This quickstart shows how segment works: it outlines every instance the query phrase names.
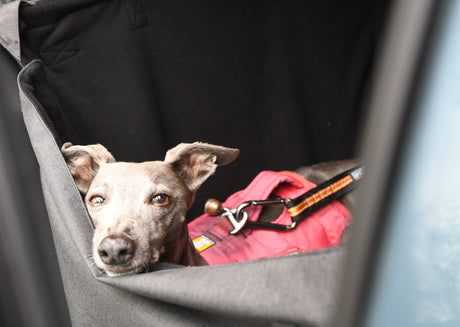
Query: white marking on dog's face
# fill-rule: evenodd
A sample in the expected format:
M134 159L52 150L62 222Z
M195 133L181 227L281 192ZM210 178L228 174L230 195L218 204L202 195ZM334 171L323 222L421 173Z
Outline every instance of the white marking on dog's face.
M169 244L175 240L170 238L178 234L184 222L187 208L187 201L191 194L180 178L172 170L169 164L158 161L153 162L133 163L122 162L106 164L101 167L91 184L85 197L85 203L95 227L93 239L93 248L94 258L97 266L107 272L108 275L116 275L139 272L156 262ZM131 260L124 265L107 265L101 259L98 252L99 245L104 238L109 237L124 237L134 242L135 251Z

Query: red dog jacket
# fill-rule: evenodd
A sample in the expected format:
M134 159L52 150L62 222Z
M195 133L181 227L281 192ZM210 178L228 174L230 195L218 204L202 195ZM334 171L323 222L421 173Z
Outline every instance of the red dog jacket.
M342 232L351 221L352 217L348 210L338 201L334 200L329 204L313 213L297 224L296 228L289 231L277 231L245 228L235 235L228 233L233 227L227 218L211 216L204 214L188 224L189 232L196 248L205 261L210 265L230 263L271 257L314 250L339 244ZM255 178L247 188L232 195L223 203L223 207L234 208L247 200L264 200L274 195L284 198L296 198L316 186L295 172L283 172L263 171ZM262 210L260 206L246 208L248 220L257 221ZM288 225L292 223L291 217L285 207L283 212L273 223Z

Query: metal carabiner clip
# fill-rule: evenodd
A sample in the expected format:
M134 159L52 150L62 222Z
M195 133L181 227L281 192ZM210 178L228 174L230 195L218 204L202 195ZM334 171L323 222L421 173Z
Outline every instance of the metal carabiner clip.
M238 217L241 212L239 213L238 214L236 209L231 210L226 208L223 210L227 211L220 216L227 218L233 226L233 228L229 233L233 235L239 232L246 224L248 219L248 215L246 211L244 211L243 210L241 219L235 218Z
M250 206L284 205L291 200L284 198L276 198L278 199L260 200L254 200L243 202L235 209L223 208L221 204L218 200L212 199L208 200L205 205L205 212L212 216L220 215L228 219L234 228L228 233L233 234L237 233L244 227L282 231L288 231L294 229L298 223L294 222L290 225L285 225L273 223L253 221L248 220L248 214L244 209Z

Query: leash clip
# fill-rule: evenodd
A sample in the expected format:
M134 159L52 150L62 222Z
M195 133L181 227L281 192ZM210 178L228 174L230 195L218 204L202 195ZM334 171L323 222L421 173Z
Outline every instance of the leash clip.
M220 216L226 218L230 221L233 226L233 228L229 233L233 235L237 233L246 225L248 217L247 211L243 211L238 213L238 209L234 209L230 210L231 209L224 208L225 212ZM242 218L238 220L236 217L239 217L239 215L242 215Z
M214 199L209 199L205 205L205 212L212 216L220 215L228 219L234 228L229 233L233 235L239 232L244 227L264 229L282 231L286 231L294 229L298 223L294 222L290 225L252 221L248 221L248 214L244 209L250 206L284 205L285 205L291 200L286 198L276 198L278 199L264 200L253 200L244 202L234 209L223 208L220 202Z

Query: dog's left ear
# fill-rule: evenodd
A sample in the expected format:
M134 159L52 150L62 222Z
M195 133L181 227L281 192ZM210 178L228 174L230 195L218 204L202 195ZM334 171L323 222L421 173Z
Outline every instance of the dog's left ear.
M193 143L182 143L171 149L166 153L165 162L170 163L178 175L182 178L189 189L193 192L197 191L204 181L215 172L217 166L225 165L231 162L237 158L239 154L239 150L220 146L197 142Z

